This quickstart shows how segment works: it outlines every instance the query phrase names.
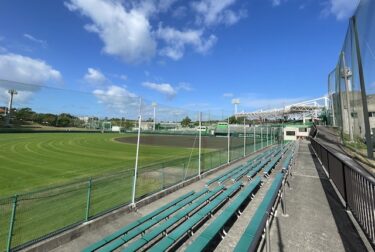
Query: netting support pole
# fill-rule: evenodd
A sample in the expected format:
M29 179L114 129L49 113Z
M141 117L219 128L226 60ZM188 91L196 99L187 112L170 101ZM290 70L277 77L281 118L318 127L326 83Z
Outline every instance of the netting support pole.
M201 130L202 122L201 123L202 119L202 114L203 113L199 112L199 133L198 131L199 135L199 156L198 171L198 175L200 179L201 177L201 141L202 136L201 132L202 128Z
M86 207L86 209L85 220L88 221L90 216L89 214L90 214L91 197L92 181L91 177L90 180L88 182L87 199L86 204L87 202Z
M269 128L267 125L266 130L267 128L266 133L266 143L268 147L269 144Z
M263 127L261 127L261 131L260 129L261 133L260 135L261 141L261 149L263 149Z
M6 251L9 252L11 251L11 244L13 236L13 231L15 219L17 206L18 196L19 195L14 195L16 196L12 197L12 210L9 227L7 243L7 247Z
M244 118L243 124L244 138L244 143L243 154L244 158L246 155L246 129L245 122L246 124L245 120L245 116Z
M254 124L253 128L254 126L253 137L254 151L255 153L256 151L256 133L255 126Z
M230 162L230 127L229 116L228 118L228 122L227 137L227 146L228 150L227 161L228 165Z
M133 182L132 199L132 206L135 207L135 202L136 190L136 186L138 170L138 166L139 150L140 141L141 123L141 112L139 116L138 129L138 135L137 140L136 155L135 164L134 175Z

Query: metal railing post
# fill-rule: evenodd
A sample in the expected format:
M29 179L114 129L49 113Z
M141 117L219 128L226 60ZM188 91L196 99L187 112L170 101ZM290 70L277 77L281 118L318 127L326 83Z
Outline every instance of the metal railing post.
M270 220L269 222L270 214L266 214L269 216L267 216L266 225L266 250L267 252L271 252L270 239L270 232L269 228Z
M88 182L87 199L86 204L86 208L85 221L88 221L89 220L89 216L91 203L91 194L92 184L92 180L90 177L90 180Z
M6 250L7 252L11 251L11 246L13 235L13 231L15 220L17 205L18 199L18 195L14 195L16 196L12 197L12 210L9 227L8 233L7 246Z

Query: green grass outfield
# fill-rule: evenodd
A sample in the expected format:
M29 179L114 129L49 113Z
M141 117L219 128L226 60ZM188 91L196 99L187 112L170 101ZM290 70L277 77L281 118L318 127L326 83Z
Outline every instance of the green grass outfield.
M0 134L0 197L9 196L17 193L29 191L50 186L60 185L66 183L85 178L93 177L134 168L136 146L132 144L119 143L113 139L124 135L108 133L104 134L98 133L19 133L15 134ZM191 151L190 148L163 147L146 145L142 145L140 149L140 167L151 164L189 156Z

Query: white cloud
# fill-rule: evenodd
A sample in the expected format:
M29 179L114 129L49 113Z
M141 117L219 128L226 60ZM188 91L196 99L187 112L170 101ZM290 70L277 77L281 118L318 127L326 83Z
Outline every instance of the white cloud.
M20 82L27 83L42 84L48 81L58 81L62 79L61 73L49 65L44 61L39 59L35 59L28 57L16 54L9 53L0 55L0 78Z
M31 98L33 93L39 90L44 83L51 81L61 81L62 77L59 71L53 68L45 62L39 59L35 59L16 54L9 54L0 54L0 99L3 103L5 101L7 102L9 98L8 90L14 88L19 92L14 98L14 102L25 102ZM41 86L33 85L28 85L31 84L37 84Z
M322 13L325 15L331 14L333 15L339 20L347 19L353 15L356 8L358 6L359 0L329 0L326 4L326 6Z
M220 24L231 25L237 23L239 20L247 15L246 11L240 11L236 13L232 10L227 9L235 4L236 0L202 0L200 1L194 2L191 4L193 9L198 13L196 22L202 23L208 26Z
M155 91L156 91L165 95L169 98L173 98L177 93L176 89L170 84L166 83L156 84L158 83L146 82L145 82L141 84L143 85L143 86Z
M119 77L121 80L126 81L128 79L127 75L121 74Z
M157 37L161 39L165 42L166 46L160 50L160 54L171 58L175 60L179 59L184 55L185 47L188 45L193 46L194 50L200 53L205 53L209 51L213 46L217 40L216 36L212 35L205 39L201 37L203 37L203 30L190 30L180 31L175 29L171 27L163 27L160 25L157 33Z
M106 106L108 110L114 113L120 113L124 114L130 111L134 111L139 105L139 99L136 94L132 93L125 88L127 87L123 87L112 85L104 89L97 89L92 92L96 97L98 99L98 103Z
M106 83L107 81L107 79L101 71L97 69L92 68L88 68L88 70L86 74L84 76L84 80L89 83L95 85L101 85Z
M24 36L24 37L33 42L39 44L43 47L45 47L43 48L47 47L47 42L44 40L38 39L33 36L29 34L26 33L22 35Z
M279 6L281 4L281 0L272 0L272 5L275 6Z
M226 98L230 97L229 98L234 96L234 94L232 93L225 93L224 92L223 97L228 97Z
M93 22L85 25L85 29L90 32L97 33L104 44L103 51L110 55L118 56L128 63L138 63L147 61L154 56L156 49L156 42L151 33L151 26L147 18L148 13L146 9L131 8L130 10L126 10L120 2L116 1L94 0L72 0L69 2L65 2L66 7L71 11L78 11L84 16L88 17Z
M191 83L182 82L178 84L176 88L177 91L183 90L184 91L192 91L193 89L190 84Z
M168 83L159 83L149 82L146 82L142 83L142 87L143 86L150 89L158 92L162 94L166 95L167 98L170 99L174 98L177 94L178 92L183 91L192 91L193 89L189 83L183 82L179 83L178 85L174 86Z
M196 22L187 21L187 23L178 25L184 29L174 26L169 26L165 28L160 25L153 26L151 21L158 21L162 20L162 15L171 15L172 17L183 18L187 9L184 5L173 7L177 0L144 0L128 1L116 0L112 1L106 0L69 0L65 5L71 12L78 12L83 16L89 18L90 22L83 25L86 31L97 34L104 44L102 51L106 54L119 57L126 62L134 64L148 61L157 54L177 60L183 57L187 45L194 49L196 52L204 54L214 46L217 40L215 34L208 34L208 27L221 24L228 25L234 24L247 15L246 10L235 11L230 9L237 0L204 0L196 1L191 4L192 10L189 10L195 16ZM162 42L162 46L158 48L158 42Z

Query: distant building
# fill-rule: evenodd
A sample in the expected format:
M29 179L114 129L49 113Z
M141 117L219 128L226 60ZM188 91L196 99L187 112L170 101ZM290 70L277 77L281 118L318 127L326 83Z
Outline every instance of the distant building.
M309 125L300 124L302 125L287 125L284 129L284 140L289 141L291 141L299 139L304 139L308 137L310 132L311 127L309 123Z

